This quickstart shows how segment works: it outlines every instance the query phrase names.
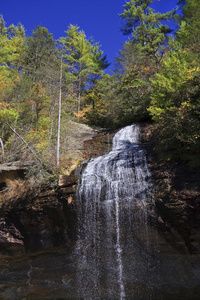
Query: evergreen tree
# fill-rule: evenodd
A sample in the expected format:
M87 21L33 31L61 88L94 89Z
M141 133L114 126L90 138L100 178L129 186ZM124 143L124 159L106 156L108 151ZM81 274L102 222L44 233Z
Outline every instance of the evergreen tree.
M182 8L186 5L186 1L188 0L178 0L177 5L181 8Z
M33 127L34 129L38 128L40 116L45 117L53 114L55 100L58 94L59 76L59 58L56 41L53 39L53 35L49 33L47 28L39 26L32 32L32 36L26 38L26 48L23 54L23 61L21 77L22 77L20 85L18 87L18 95L20 95L21 107L21 115L23 116L26 112L26 120L22 116L21 121L23 123L28 121L29 126L26 127L30 129ZM44 114L44 107L47 112ZM48 106L47 103L47 98L48 100ZM41 109L43 113L41 114Z
M5 22L2 15L0 17L0 75L1 83L0 88L1 98L2 100L5 96L8 97L8 91L14 87L19 78L19 70L21 66L21 55L23 51L24 47L24 28L20 23L16 26L12 25L7 28L5 26Z
M184 6L183 7L183 17L181 23L180 30L178 30L177 35L177 39L183 46L184 47L192 46L198 48L195 50L199 51L200 35L200 19L199 21L200 9L199 0L187 0Z
M200 76L200 69L197 58L195 61L193 54L188 50L177 50L167 54L163 62L161 72L155 75L155 79L151 80L152 86L151 104L149 110L157 127L158 139L158 145L160 148L160 152L164 158L173 159L175 158L185 160L192 164L196 165L200 155L199 151L200 143L200 127L199 123L200 115L200 96L199 92Z
M16 109L16 104L12 98L12 94L16 86L20 80L20 76L19 71L21 64L21 55L24 49L24 28L20 23L16 26L12 24L7 28L4 21L3 16L0 16L0 135L4 144L9 138L9 133L8 129L5 125L5 121L10 124L14 124L18 118L18 109Z
M77 114L79 115L81 107L81 100L83 95L85 91L86 86L94 85L97 79L101 75L101 71L106 68L108 64L104 55L103 57L103 51L100 50L100 46L92 40L87 38L84 32L79 30L79 27L72 25L71 24L66 32L67 36L60 39L61 45L62 45L63 57L66 72L65 75L65 82L67 82L67 86L68 90L71 88L76 96L77 102Z
M32 36L27 38L27 47L25 53L24 51L23 70L26 76L31 76L33 83L38 81L45 82L47 74L47 70L51 68L55 68L55 58L58 58L56 46L56 41L54 41L52 34L48 32L48 29L39 25L38 25L36 29L32 31Z
M131 0L124 5L124 12L120 16L125 23L122 29L123 34L127 35L131 35L131 39L136 45L140 54L141 59L145 56L149 56L153 58L156 64L157 70L159 70L160 62L166 50L168 43L169 38L168 34L173 31L168 26L162 23L172 19L175 13L175 10L163 14L155 12L150 6L154 1L152 0Z

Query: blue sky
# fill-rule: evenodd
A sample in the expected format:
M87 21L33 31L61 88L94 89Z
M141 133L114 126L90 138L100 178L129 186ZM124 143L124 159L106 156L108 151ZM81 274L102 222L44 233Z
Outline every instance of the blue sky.
M107 56L109 62L113 63L115 57L122 45L128 39L120 31L120 17L117 15L123 12L123 5L127 2L123 0L46 0L1 0L0 12L3 16L7 26L20 22L25 26L27 36L31 34L32 29L35 29L38 24L47 28L53 35L55 39L65 35L64 30L65 32L70 24L77 25L86 33L87 37L93 37L95 41L100 43L102 45L102 49ZM176 7L177 0L155 0L154 5L154 10L161 12L166 12Z

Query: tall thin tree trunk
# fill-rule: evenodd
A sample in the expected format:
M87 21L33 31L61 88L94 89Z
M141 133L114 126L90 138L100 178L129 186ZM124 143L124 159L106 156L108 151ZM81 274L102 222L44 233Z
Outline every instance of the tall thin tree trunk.
M54 99L54 98L53 96L51 100L50 113L51 123L50 127L49 140L50 141L52 137L53 132L54 120L54 102L55 104Z
M61 96L62 80L62 56L61 59L60 74L60 81L59 96L59 106L58 121L58 127L57 142L57 167L59 164L59 159L60 143L60 129L61 113Z
M79 77L79 88L78 101L78 122L79 120L79 114L80 110L81 96L81 77Z
M2 156L4 156L4 147L2 139L0 137L0 144L2 151Z

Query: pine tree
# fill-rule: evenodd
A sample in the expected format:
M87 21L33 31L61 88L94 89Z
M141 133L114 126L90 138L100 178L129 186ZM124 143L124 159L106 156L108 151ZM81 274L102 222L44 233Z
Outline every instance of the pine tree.
M181 21L181 23L180 30L178 30L177 35L177 40L184 46L182 47L194 46L192 47L197 47L197 51L199 51L200 35L200 20L199 22L200 9L199 0L187 0L184 6L183 7L183 17Z
M167 21L173 18L175 10L163 14L155 12L150 6L154 1L152 0L131 0L124 5L124 12L120 16L125 23L121 30L124 35L131 35L131 39L137 47L140 53L141 58L147 56L152 57L154 60L158 71L164 53L165 53L169 38L168 34L173 31L168 26L163 24L163 21Z
M32 82L46 82L48 74L48 70L55 67L55 63L56 57L58 60L58 52L56 48L57 43L53 38L53 34L49 33L47 28L38 25L36 29L32 31L32 36L27 38L27 45L25 53L24 51L23 66L23 71L25 75L31 77Z
M7 28L5 26L5 22L2 15L0 17L0 76L1 82L0 87L1 99L3 99L14 86L19 79L19 70L21 66L21 55L23 51L24 47L24 28L20 23L16 26L12 25Z
M63 57L64 67L66 71L65 74L65 83L67 81L68 91L71 87L76 95L77 103L77 114L79 114L81 107L81 100L83 95L85 91L85 87L88 86L94 85L97 78L102 75L101 71L109 65L106 60L106 56L103 56L103 51L100 50L100 46L92 40L87 38L84 31L80 31L78 26L70 25L68 30L65 33L68 35L66 37L62 37L60 40L62 47L62 51L64 51Z

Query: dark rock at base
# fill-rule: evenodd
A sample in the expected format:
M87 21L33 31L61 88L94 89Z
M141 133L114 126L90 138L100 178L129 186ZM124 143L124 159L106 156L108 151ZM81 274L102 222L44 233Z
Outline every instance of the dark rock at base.
M24 251L24 246L23 237L20 232L14 225L7 226L5 219L1 218L0 223L0 254L22 254Z
M73 203L68 204L68 198L72 196L61 191L57 192L47 191L36 197L28 195L22 199L11 200L6 202L3 206L1 210L0 235L0 249L10 249L14 245L20 245L23 250L28 251L33 251L41 249L45 249L60 245L69 245L74 241L76 234L76 211Z

